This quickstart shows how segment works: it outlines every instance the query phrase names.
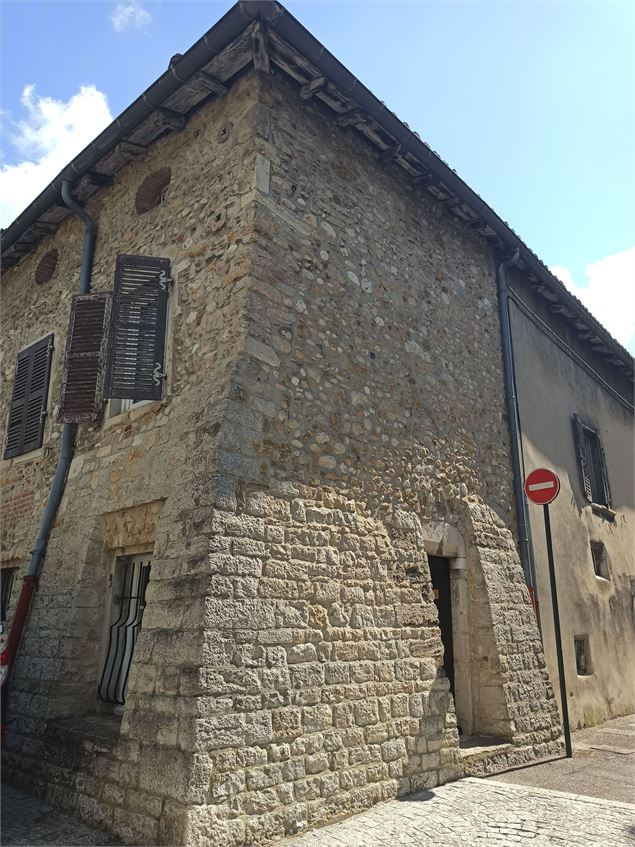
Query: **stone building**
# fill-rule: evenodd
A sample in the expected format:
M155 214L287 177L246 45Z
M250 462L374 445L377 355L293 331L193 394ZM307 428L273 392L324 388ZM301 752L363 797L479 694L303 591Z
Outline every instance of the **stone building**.
M628 370L628 356L479 198L277 3L240 3L182 56L44 191L3 234L2 417L8 421L2 472L2 575L11 619L65 440L74 438L73 457L54 525L41 546L46 552L11 676L4 775L130 842L234 846L264 843L386 799L472 773L486 772L561 751L560 719L515 541L516 523L495 275L500 260L518 249L516 288L570 310L589 338ZM94 257L86 225L67 190L97 223Z

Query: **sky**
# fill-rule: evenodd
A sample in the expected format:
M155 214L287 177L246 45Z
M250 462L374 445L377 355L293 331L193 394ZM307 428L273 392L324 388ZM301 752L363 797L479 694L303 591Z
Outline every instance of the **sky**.
M286 8L369 88L428 143L499 214L622 344L635 353L635 12L635 0L437 0L287 0ZM5 228L85 145L165 70L172 54L184 52L232 6L231 2L156 0L6 0L1 4L0 225Z

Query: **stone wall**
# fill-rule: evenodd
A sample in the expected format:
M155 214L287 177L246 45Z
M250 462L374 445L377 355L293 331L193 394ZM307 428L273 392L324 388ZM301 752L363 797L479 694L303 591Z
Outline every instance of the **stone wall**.
M200 593L194 565L208 554L208 531L204 523L211 504L220 422L231 415L228 380L244 335L245 279L250 266L255 170L255 90L247 79L195 116L181 133L166 136L152 147L145 159L130 165L89 203L88 210L99 222L92 291L111 290L117 252L170 257L174 282L170 293L166 391L163 399L91 425L80 425L76 453L12 677L5 774L135 843L156 841L172 820L171 802L184 804L193 757L190 739L197 708L188 686L200 663L204 624L188 611ZM83 236L83 224L72 216L31 255L2 277L3 385L0 416L6 420L17 351L46 333L55 332L55 350L43 449L2 463L3 562L25 570L56 464L61 426L58 420L60 381L71 297L77 287ZM152 568L145 619L136 649L124 719L114 736L76 720L99 711L96 690L103 660L114 557L135 552L151 553ZM173 177L162 204L140 217L135 211L135 192L147 175L169 164ZM60 251L57 270L51 282L37 287L32 276L41 256L54 246ZM154 696L146 695L150 679Z
M215 713L202 719L199 745L213 779L206 800L188 812L188 843L252 844L352 812L378 800L454 778L474 766L459 756L454 709L442 667L442 650L427 564L424 521L444 521L465 539L471 614L470 680L475 696L475 731L493 732L509 743L492 767L504 767L559 750L559 721L534 618L511 533L513 508L493 269L488 250L405 186L352 135L328 123L318 106L301 104L294 90L274 75L262 78L257 140L254 261L247 296L249 307L245 352L235 366L231 391L242 421L220 428L219 482L210 561L221 599L206 600L203 608L210 646L205 691L216 690Z
M511 533L513 508L492 261L486 247L405 184L349 131L337 128L277 76L249 75L191 120L183 133L165 138L93 203L100 221L94 290L108 289L117 251L170 256L176 279L171 305L167 398L98 425L81 427L79 446L14 676L7 774L136 843L245 845L263 842L394 796L457 777L470 768L459 755L455 711L446 676L426 554L426 522L442 521L463 540L469 598L466 664L473 697L475 730L496 732L506 742L504 765L558 749L559 723ZM92 721L84 742L77 739L77 718L94 712L112 560L117 554L151 551L153 561L142 630L136 647L123 721L110 735ZM81 226L71 219L55 239L68 252L47 297L30 280L39 252L6 276L7 369L33 334L56 331L58 363L80 256ZM30 517L6 542L7 561L26 558L54 466L59 429L53 409L42 454L26 463L40 493ZM133 209L134 191L146 174L169 163L174 179L162 206L138 219ZM22 491L14 462L7 463L8 495ZM59 392L59 369L49 392L54 405Z

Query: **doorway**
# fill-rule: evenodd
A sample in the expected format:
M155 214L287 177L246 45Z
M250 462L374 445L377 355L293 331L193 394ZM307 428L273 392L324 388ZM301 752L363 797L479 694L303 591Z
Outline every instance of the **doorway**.
M452 614L452 602L450 572L450 560L445 557L429 555L428 560L430 570L434 600L438 611L441 639L444 649L444 658L443 667L450 684L450 691L455 698L455 680Z

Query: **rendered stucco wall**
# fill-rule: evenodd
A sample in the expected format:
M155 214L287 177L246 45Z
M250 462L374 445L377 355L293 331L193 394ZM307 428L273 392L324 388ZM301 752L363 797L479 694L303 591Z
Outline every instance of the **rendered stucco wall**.
M634 483L634 427L632 413L574 359L576 353L605 379L611 376L602 372L602 366L575 338L567 340L573 349L573 355L560 348L516 305L511 307L525 468L552 467L561 479L561 491L556 501L550 506L570 716L573 727L592 725L635 710L635 680L629 670L635 665L635 618L633 608L633 588L635 584ZM604 447L614 516L592 508L583 494L571 418L578 413L598 430ZM529 505L543 630L550 676L559 694L542 508ZM589 637L592 673L584 676L576 673L574 635ZM595 576L590 541L603 541L607 553L609 580ZM539 317L554 326L554 319L526 289L522 296ZM622 384L614 386L629 398Z

